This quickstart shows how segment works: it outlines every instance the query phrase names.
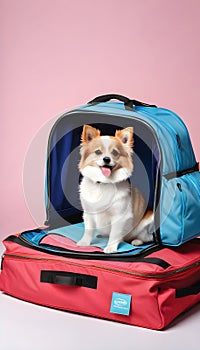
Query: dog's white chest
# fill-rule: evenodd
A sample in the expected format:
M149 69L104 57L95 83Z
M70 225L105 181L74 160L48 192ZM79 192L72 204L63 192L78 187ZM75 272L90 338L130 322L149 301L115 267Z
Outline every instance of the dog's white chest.
M80 196L82 205L84 210L91 214L102 214L109 211L111 215L116 215L115 211L118 210L118 215L123 208L127 206L130 202L130 196L129 185L128 183L118 184L114 184L94 183L86 178L83 178L82 182L80 186Z
M93 183L89 180L83 178L82 182L80 186L80 196L83 208L83 209L95 214L100 210L104 210L109 208L112 202L112 199L115 194L115 189L113 185L111 184L107 185L99 183Z

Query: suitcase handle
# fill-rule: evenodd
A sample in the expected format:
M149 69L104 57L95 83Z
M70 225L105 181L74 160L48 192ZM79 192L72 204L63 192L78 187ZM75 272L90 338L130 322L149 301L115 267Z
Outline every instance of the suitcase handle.
M69 272L59 271L42 270L41 273L40 278L40 282L44 283L48 283L60 285L85 287L95 289L97 289L97 277L95 276L83 274Z
M147 104L137 100L129 99L129 98L122 95L114 94L105 94L107 95L103 95L99 96L88 102L88 104L94 104L98 103L107 102L112 99L116 99L124 103L124 106L133 109L133 106L137 106L152 107L157 107L154 105Z
M200 281L197 282L191 286L181 288L177 289L176 290L176 298L178 298L194 295L198 295L196 294L200 293Z

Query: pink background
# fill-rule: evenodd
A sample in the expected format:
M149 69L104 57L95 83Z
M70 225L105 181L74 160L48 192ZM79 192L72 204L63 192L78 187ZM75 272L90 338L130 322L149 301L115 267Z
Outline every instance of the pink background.
M54 117L67 110L84 103L97 95L111 92L118 93L171 109L180 115L188 126L198 161L200 159L199 134L199 124L200 76L199 72L200 52L200 23L199 19L200 1L194 0L75 0L0 0L0 23L1 39L0 44L1 58L0 73L1 85L0 90L1 102L0 106L1 126L0 151L1 176L0 239L11 233L41 225L44 218L43 191L43 177L47 136ZM23 171L25 175L22 181Z

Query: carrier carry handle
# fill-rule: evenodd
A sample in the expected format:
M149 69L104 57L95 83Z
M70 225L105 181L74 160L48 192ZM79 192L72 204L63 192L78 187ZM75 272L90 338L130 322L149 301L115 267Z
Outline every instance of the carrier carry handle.
M40 278L40 282L60 285L73 286L85 287L95 289L97 289L97 277L95 276L83 274L68 272L60 271L42 270L41 273Z
M120 101L124 103L125 108L128 108L126 107L133 109L133 106L137 106L152 107L156 107L156 105L147 104L143 102L137 100L131 99L122 95L114 94L105 94L107 95L103 95L99 96L88 102L88 104L94 104L98 103L107 102L112 99L115 99Z

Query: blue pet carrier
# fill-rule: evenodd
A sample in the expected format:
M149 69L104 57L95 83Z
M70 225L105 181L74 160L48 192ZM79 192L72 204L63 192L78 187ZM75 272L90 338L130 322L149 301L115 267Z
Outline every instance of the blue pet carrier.
M169 110L146 104L118 95L104 95L94 99L87 104L64 114L56 122L51 131L48 146L48 151L46 195L47 217L46 224L51 227L65 226L70 223L74 224L82 221L82 215L78 188L80 180L80 175L78 170L80 138L84 124L89 124L98 128L103 135L114 135L116 129L124 128L130 126L134 126L134 172L129 181L140 189L155 214L155 243L164 245L177 246L199 235L200 229L199 215L200 211L200 174L191 143L187 128L183 122L176 114ZM112 99L117 99L122 102L107 102Z

